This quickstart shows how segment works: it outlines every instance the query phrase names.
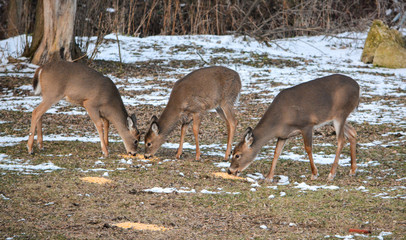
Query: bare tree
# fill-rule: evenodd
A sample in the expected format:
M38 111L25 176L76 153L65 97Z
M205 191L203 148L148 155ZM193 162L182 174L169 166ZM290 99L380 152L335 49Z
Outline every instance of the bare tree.
M7 22L8 20L7 29L7 37L12 37L17 35L21 33L22 31L22 26L23 28L21 21L22 21L23 1L21 0L11 0L8 4L8 11Z
M71 61L80 55L80 52L76 46L74 39L74 22L76 13L77 1L75 0L39 0L36 11L36 21L32 45L25 55L32 58L32 63L41 65L55 59L64 59L68 61Z

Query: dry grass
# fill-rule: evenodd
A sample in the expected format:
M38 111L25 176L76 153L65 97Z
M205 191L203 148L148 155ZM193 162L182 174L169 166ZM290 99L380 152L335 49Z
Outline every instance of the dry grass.
M143 161L142 155L131 158L132 164L125 163L122 158L131 159L121 155L125 150L121 141L111 143L109 147L110 154L109 158L101 158L100 143L69 141L44 141L45 150L28 155L24 141L14 146L0 147L0 151L12 159L35 164L51 162L65 169L47 173L29 174L0 170L0 199L0 238L14 237L14 239L325 239L325 236L350 235L349 229L366 229L371 231L370 236L376 236L383 232L393 232L384 239L402 239L406 233L405 195L404 180L398 180L406 176L406 168L404 158L406 154L404 146L392 145L369 147L358 147L358 161L364 163L375 161L380 164L361 167L355 177L348 176L349 167L340 166L334 182L325 182L331 165L318 165L320 175L317 180L311 182L309 163L280 159L275 174L288 176L290 184L281 186L258 181L259 186L253 187L251 182L218 178L212 174L220 170L213 163L223 162L222 157L209 155L203 150L201 161L194 161L195 149L185 149L182 160L175 160L176 149L160 148L154 161ZM96 130L87 115L81 116L71 116L60 114L45 114L44 119L44 135L74 133L86 136L97 136ZM390 124L374 125L365 123L353 125L358 130L359 141L365 143L375 141L402 142L402 135L383 136L388 132L405 132L398 126ZM239 123L235 140L241 139L245 126L253 126L266 108L266 104L251 102L259 95L247 94L239 98L243 111L237 114ZM226 144L226 125L215 113L209 113L203 118L199 144ZM25 138L31 115L22 111L0 111L4 123L0 124L2 134ZM334 154L336 141L332 128L326 125L315 133L313 151ZM141 132L146 132L151 115L162 111L162 107L144 105L129 110L136 110ZM269 169L273 148L265 147L259 157L263 159L255 162L242 174L259 172L265 174ZM113 225L127 222L149 224L164 227L167 231L140 231L119 228ZM302 191L296 188L295 182L304 182L309 185L334 185L340 188L335 190ZM284 151L305 155L301 137L293 139L286 144ZM152 193L143 191L154 187L171 188L179 190L195 190L195 193ZM91 177L101 177L106 172L111 183L102 185L84 182L80 178ZM98 67L105 66L105 71L120 74L114 64L98 62ZM179 128L170 135L168 141L179 142ZM194 143L193 134L189 132L184 141ZM27 84L16 80L6 88ZM154 73L141 66L146 77ZM124 73L132 68L140 66L124 65ZM345 146L343 154L349 156L349 147ZM205 194L203 189L217 194ZM113 126L113 138L116 133ZM329 146L320 146L327 142ZM361 185L366 191L360 191ZM104 165L96 165L101 161Z

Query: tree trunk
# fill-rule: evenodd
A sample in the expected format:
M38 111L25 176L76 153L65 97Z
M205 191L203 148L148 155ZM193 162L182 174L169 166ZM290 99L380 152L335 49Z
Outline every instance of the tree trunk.
M32 59L32 63L39 65L41 65L52 60L63 59L68 61L72 61L72 59L77 57L74 38L74 23L76 12L77 0L43 0L43 36L41 42L35 52ZM42 31L36 26L34 35L38 31ZM37 12L37 15L42 13Z
M23 30L23 26L21 20L22 20L23 4L23 0L10 0L8 7L7 26L7 38L19 35Z
M43 0L38 0L35 12L36 12L35 16L34 33L33 31L31 46L26 45L23 55L25 57L27 57L32 58L39 46L43 37L44 29L44 17L43 4Z

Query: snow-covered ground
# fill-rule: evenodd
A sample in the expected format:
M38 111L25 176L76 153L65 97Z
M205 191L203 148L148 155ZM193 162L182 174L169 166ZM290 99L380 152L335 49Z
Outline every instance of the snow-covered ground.
M354 33L350 32L334 36L299 37L272 41L267 45L246 37L200 35L196 36L156 36L143 38L119 36L123 63L130 63L159 60L165 65L174 60L193 60L197 62L221 59L221 64L235 70L240 74L243 86L241 94L257 93L264 98L255 101L269 103L280 90L312 79L334 73L341 73L352 77L360 84L362 101L357 111L350 115L349 121L361 124L365 122L372 124L391 124L406 128L406 105L398 100L406 97L406 69L395 69L375 68L360 61L363 46L367 33ZM171 90L153 83L154 78L126 78L125 81L131 84L122 84L123 80L113 76L108 76L124 91L154 90L151 94L142 94L130 97L123 96L124 104L134 106L145 104L165 106ZM9 62L8 57L19 58L25 43L31 37L19 36L0 41L0 76L19 76L32 77L36 66L23 60L20 64L27 66L20 71L17 64ZM37 174L62 169L51 162L33 165L28 161L12 158L0 152L0 168L4 172L17 172L21 174ZM30 112L41 102L40 96L15 96L11 89L0 96L0 110L12 110ZM304 182L291 183L288 176L279 175L276 186L268 186L270 192L269 199L278 199L287 195L280 188L287 184L305 193L323 189L334 191L340 187L332 185L309 185ZM191 194L241 194L238 192L227 192L220 188L197 190L185 187L175 188L167 186L156 186L142 191L164 194L168 193ZM79 171L86 172L99 172L104 176L109 176L109 172L124 170L132 166L147 169L153 165L124 159L118 157L116 161L125 167L113 169L104 169L103 159L98 159L93 168ZM100 46L96 59L104 60L119 61L118 47L115 35L108 35L105 42ZM90 134L80 138L67 134L61 135L44 136L44 141L70 141L99 142L98 137ZM386 134L400 134L399 141L393 142L372 141L367 143L359 142L360 148L389 145L406 146L406 131ZM298 64L293 66L287 65L259 65L246 64L258 55L271 59L278 59ZM66 110L67 103L62 101L47 112L51 113L79 115L87 114L82 108L71 108ZM0 132L0 146L11 146L27 141L26 137L9 136ZM225 145L215 144L211 145L201 145L202 152L207 155L223 156ZM178 67L165 73L173 76L166 79L160 76L158 80L174 82L178 79L174 75L185 75L194 69ZM335 156L320 152L314 154L315 164L331 164ZM256 182L265 177L260 173L250 173L247 178L253 192L262 187ZM389 188L380 193L371 193L373 197L386 198L405 198L405 195L390 196L390 192L400 188ZM304 156L284 150L280 158L295 161L304 161ZM360 234L327 236L324 238L354 239L354 237L367 237ZM358 165L363 172L363 167L380 165L377 161L362 162ZM218 162L214 164L221 171L225 171L230 162ZM349 166L349 156L342 155L339 165ZM361 191L366 193L370 191L362 185L348 191ZM164 143L163 148L177 148L179 143ZM92 53L96 38L91 38L88 53ZM382 231L376 238L380 239L392 233ZM23 91L31 90L31 84L18 88ZM185 143L184 148L194 148L194 143ZM405 176L399 176L398 182L405 182ZM256 159L263 159L269 157L261 154ZM168 162L177 160L165 159L158 163ZM0 125L5 123L0 114ZM260 225L262 229L267 229L267 225ZM179 177L184 177L183 173L179 172ZM296 223L289 223L293 228ZM5 195L0 195L6 201Z
M406 127L406 105L397 99L406 97L406 69L395 69L375 68L361 62L360 58L366 34L349 32L333 36L298 37L273 41L266 45L248 37L220 36L203 35L193 36L155 36L143 38L124 36L119 36L121 49L122 61L126 63L131 63L155 60L161 60L163 65L167 65L170 61L179 60L210 61L214 59L222 59L221 64L237 71L240 75L243 83L242 94L257 92L265 98L255 100L268 103L280 90L315 78L333 73L342 73L352 77L360 84L363 99L357 111L350 115L349 120L357 123L382 124L387 123ZM146 95L138 95L133 97L123 96L125 104L136 106L142 104L165 105L169 96L170 88L165 88L152 83L153 78L129 78L125 79L129 84L122 84L123 80L116 77L110 76L119 88L129 91L152 89L153 93ZM26 41L31 39L22 36L0 41L0 76L11 75L32 77L34 71L37 66L23 62L27 67L22 71L16 69L16 64L9 63L8 57L19 58ZM11 90L1 96L1 102L0 109L31 112L41 101L40 96L15 96ZM119 61L118 46L115 35L106 35L106 41L99 47L96 59ZM244 64L259 55L271 59L276 59L298 63L294 68L288 65L265 66ZM69 104L62 101L48 111L49 113L78 114L87 114L82 108L70 108L73 110L59 110ZM9 146L27 140L23 138L18 138L0 134L0 146ZM98 141L97 136L77 139L68 135L61 136L44 136L46 140L61 140ZM224 146L207 145L201 147L205 154L222 156ZM316 164L331 164L333 157L324 153L314 154ZM304 156L284 151L280 158L302 161ZM182 75L188 73L194 69L178 67L171 70L168 75ZM377 141L370 143L360 143L361 147L371 147L389 143ZM91 42L88 53L92 53L94 46L95 38L78 40ZM348 165L350 156L341 156L340 165ZM404 145L406 141L405 137L406 133L402 131L403 136L399 142L389 144ZM167 143L162 147L177 148L177 143ZM21 86L19 90L31 90L31 85ZM177 77L165 79L161 77L160 80L175 82ZM185 143L185 148L194 148L194 144ZM2 157L1 161L8 157ZM259 159L265 157L260 155Z

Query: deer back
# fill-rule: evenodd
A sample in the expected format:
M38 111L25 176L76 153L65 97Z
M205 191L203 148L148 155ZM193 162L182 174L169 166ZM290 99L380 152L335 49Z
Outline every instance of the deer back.
M315 126L334 119L338 117L346 118L357 106L359 102L359 85L351 78L340 74L336 74L309 81L281 91L276 97L258 124L259 132L263 132L265 125L268 129L271 125L277 137L289 137L285 134L290 134L293 129L301 129L306 126Z
M114 83L107 77L83 64L63 61L54 61L43 66L40 72L40 78L41 89L43 97L49 97L60 96L65 97L69 102L83 106L83 102L86 101L92 102L95 107L99 107L104 111L104 115L109 115L109 113L118 111L127 113L118 90ZM108 107L108 109L102 109Z
M204 111L215 108L222 104L233 104L237 98L241 88L241 82L238 73L228 68L216 66L217 67L208 67L197 70L187 75L175 83L170 96L167 107L171 107L171 105L177 106L182 111L191 113Z

